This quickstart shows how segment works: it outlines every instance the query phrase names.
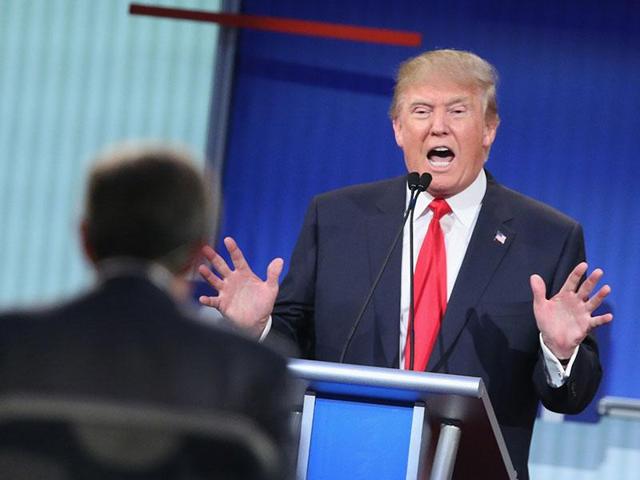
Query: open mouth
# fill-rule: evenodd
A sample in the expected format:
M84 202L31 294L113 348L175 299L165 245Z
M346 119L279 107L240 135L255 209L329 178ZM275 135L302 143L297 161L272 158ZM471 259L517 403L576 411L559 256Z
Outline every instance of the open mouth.
M454 152L449 148L445 146L439 146L433 148L429 150L427 154L427 158L431 166L437 168L444 168L449 166L455 157Z

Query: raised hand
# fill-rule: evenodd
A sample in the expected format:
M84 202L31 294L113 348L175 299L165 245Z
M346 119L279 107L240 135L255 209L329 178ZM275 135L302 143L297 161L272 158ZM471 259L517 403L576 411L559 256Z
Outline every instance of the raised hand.
M218 296L200 296L199 301L204 305L216 308L226 317L239 327L255 337L259 337L263 331L273 308L279 287L278 279L283 267L283 261L280 257L272 260L267 269L267 278L265 282L255 275L235 241L230 237L226 237L223 242L229 253L234 268L232 270L224 259L208 245L201 251L211 264L213 271L205 265L200 265L198 270L201 276L218 292Z
M533 304L535 318L545 344L559 360L569 358L591 330L603 324L610 322L614 317L611 313L593 316L593 312L598 308L612 289L607 285L602 286L595 294L591 295L596 285L603 276L603 270L595 269L581 285L580 281L587 271L588 263L582 262L570 273L560 291L550 299L546 299L546 287L543 280L539 275L535 274L530 277L530 283L533 294Z

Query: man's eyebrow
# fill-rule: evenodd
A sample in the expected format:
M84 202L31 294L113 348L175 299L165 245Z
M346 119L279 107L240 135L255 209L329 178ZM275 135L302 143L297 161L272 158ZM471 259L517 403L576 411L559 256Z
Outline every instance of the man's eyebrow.
M460 96L454 98L450 100L446 103L446 106L449 107L456 104L464 103L468 103L471 97L467 96Z
M446 108L456 104L461 104L461 103L465 104L470 102L470 97L468 95L455 97L445 103ZM424 106L433 107L434 103L425 99L418 99L410 102L410 107L420 106Z
M411 107L418 106L427 106L432 107L433 105L433 103L426 100L420 99L419 99L411 102L410 105Z

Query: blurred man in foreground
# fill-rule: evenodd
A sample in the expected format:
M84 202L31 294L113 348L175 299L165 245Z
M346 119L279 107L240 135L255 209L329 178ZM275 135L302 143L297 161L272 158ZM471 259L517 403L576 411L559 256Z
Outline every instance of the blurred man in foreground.
M345 348L345 362L481 377L484 381L519 479L528 479L527 460L538 401L554 412L579 413L592 399L602 377L597 347L589 331L612 320L612 314L593 314L611 290L607 286L594 290L603 273L599 268L587 276L582 228L578 223L551 208L500 185L484 168L500 122L495 92L497 77L494 67L473 53L451 50L435 50L410 59L400 67L390 112L396 142L403 152L407 170L433 176L427 191L418 196L414 222L416 254L414 300L415 315L410 316L409 236L405 228L403 247L396 249L350 345L346 340L402 219L410 194L404 177L342 189L317 196L310 205L283 284L277 287L283 260L272 260L264 283L251 271L233 238L224 239L235 269L208 247L204 251L216 273L201 265L200 272L218 292L218 296L201 298L202 303L216 308L257 337L269 336L273 329L294 339L307 357L336 362Z
M209 187L188 154L168 147L131 145L114 149L98 159L90 173L81 232L84 251L97 272L97 284L84 295L52 308L0 315L0 395L31 394L46 395L52 398L86 398L92 400L112 400L134 405L146 405L205 415L210 412L249 417L279 447L287 437L286 366L284 359L253 341L197 322L187 308L190 292L188 279L202 246L208 241L214 217Z

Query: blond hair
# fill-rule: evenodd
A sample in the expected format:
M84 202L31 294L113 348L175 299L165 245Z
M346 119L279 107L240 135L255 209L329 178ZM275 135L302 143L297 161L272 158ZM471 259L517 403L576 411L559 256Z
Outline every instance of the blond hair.
M396 79L391 107L389 113L392 120L398 116L401 97L407 86L428 81L431 76L443 77L464 85L470 85L480 90L483 96L483 104L486 118L494 121L499 122L496 92L498 77L496 70L492 65L474 53L451 49L428 51L407 60L400 65Z

